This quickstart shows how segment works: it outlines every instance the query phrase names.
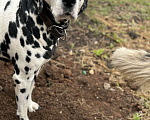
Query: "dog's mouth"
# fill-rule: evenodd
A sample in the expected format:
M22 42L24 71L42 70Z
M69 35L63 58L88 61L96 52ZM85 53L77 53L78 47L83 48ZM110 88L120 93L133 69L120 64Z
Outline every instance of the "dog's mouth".
M64 13L60 15L59 16L59 22L63 20L76 20L77 18L74 14L73 12L68 12Z

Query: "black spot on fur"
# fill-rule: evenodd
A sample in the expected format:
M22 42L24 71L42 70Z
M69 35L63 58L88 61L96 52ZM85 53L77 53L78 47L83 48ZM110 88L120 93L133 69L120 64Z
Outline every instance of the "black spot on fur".
M24 120L22 117L21 120Z
M43 39L46 41L47 40L46 33L43 33Z
M26 98L27 101L29 97L29 94Z
M38 42L36 41L34 41L34 46L35 48L39 48L40 46Z
M40 54L36 53L38 54L35 54L36 59L37 58L40 58L41 57Z
M20 38L20 43L23 48L25 46L24 39L22 38Z
M16 22L10 22L9 25L9 34L12 38L16 38L17 36L17 31L18 33L17 28L17 27L15 23Z
M27 55L26 57L26 61L29 63L31 60Z
M44 29L45 28L41 27L41 31L44 31Z
M48 59L50 59L51 58L53 54L52 51L46 51L44 55L43 54L43 58Z
M26 27L22 27L23 35L26 36L27 36L27 28Z
M43 58L48 59L50 59L54 53L56 49L56 46L54 44L54 48L53 46L52 50L46 51L44 55L43 54Z
M19 101L19 99L17 95L16 96L16 101Z
M14 67L16 74L19 75L20 71L17 64L14 66Z
M32 28L33 34L35 37L35 38L39 39L40 37L40 31L39 30L36 26Z
M20 89L21 94L22 93L25 93L26 91L26 89L24 88L22 89Z
M8 1L5 6L4 11L5 11L10 4L10 1Z
M29 67L25 66L24 71L25 69L26 73L27 75L29 71Z
M26 24L31 28L35 26L35 24L33 20L29 15L28 18L28 19Z
M23 11L26 11L27 10L27 6L28 2L27 0L23 0L21 3L21 7Z
M2 41L1 46L1 50L6 53L7 53L7 47L4 41L3 43Z
M34 75L34 80L36 83L36 75Z
M15 55L15 59L18 60L19 58L17 52Z
M42 25L43 25L43 21L40 17L39 15L36 20L37 22L37 24Z
M24 24L26 23L27 16L25 12L25 8L26 9L24 5L20 5L19 8L19 10L18 15L20 16L18 16L20 20L21 23ZM28 0L23 0L26 2Z
M15 87L16 87L16 84L12 85Z
M14 81L18 84L22 83L18 80L16 80Z
M33 74L36 74L38 70L37 70L33 72L35 73Z
M8 33L6 33L5 35L6 45L8 49L9 47L10 42L11 44L10 39Z
M19 22L18 15L16 15L16 23L17 27L20 27ZM17 10L17 12L18 12L18 11ZM17 13L16 12L16 14L17 14Z
M27 37L27 44L33 44L34 42L33 38L31 34L28 34Z
M30 57L31 55L31 53L28 49L27 53Z

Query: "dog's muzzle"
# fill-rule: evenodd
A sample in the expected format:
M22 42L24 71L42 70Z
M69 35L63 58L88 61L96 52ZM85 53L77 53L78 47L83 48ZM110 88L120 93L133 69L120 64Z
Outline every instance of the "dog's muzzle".
M76 3L76 0L62 0L63 3L65 7L69 8L73 8Z
M76 19L73 11L75 10L73 10L75 5L76 5L76 0L62 0L63 6L63 14L59 16L61 17L59 18L66 19Z

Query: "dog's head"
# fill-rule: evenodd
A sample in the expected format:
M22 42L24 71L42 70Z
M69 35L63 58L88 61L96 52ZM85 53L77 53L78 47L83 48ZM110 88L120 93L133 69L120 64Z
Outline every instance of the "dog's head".
M67 20L73 19L77 19L78 15L80 14L86 9L88 0L45 0L50 6L51 8L52 13L56 21L57 22L58 22L63 19L69 19ZM38 2L38 12L40 13L42 11L43 7L43 2L44 0L37 0Z

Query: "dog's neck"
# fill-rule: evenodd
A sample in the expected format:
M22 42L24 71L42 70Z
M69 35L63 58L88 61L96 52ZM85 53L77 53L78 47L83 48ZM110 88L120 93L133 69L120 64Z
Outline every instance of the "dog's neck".
M45 24L47 28L46 27L47 32L50 32L54 37L54 38L58 39L56 38L64 37L66 33L65 34L65 30L68 28L69 24L69 21L62 20L59 24L56 22L54 18L50 9L50 7L48 3L44 0L43 3L43 8L41 12L39 14L38 11L36 0L22 0L19 7L19 15L21 19L20 19L23 24L26 23L28 25L28 16L32 15L31 14L35 16L35 18L40 18L41 20L40 19L40 24ZM27 26L30 31L30 26ZM34 21L36 22L35 19ZM27 12L28 10L28 14Z
M23 33L24 36L26 40L26 44L31 46L33 48L38 48L40 49L41 47L48 51L51 51L51 47L57 44L59 39L58 38L58 37L52 34L51 33L51 32L47 30L47 27L37 12L37 9L33 1L34 0L21 0L19 7L16 13L16 25L19 31L19 32ZM51 16L49 12L51 11L47 11L46 13L48 17L52 17ZM50 58L51 56L48 57L48 58L44 58L46 59Z
M60 21L59 25L57 22L56 24L55 18L54 18L50 9L50 7L44 0L43 5L43 11L42 9L41 13L38 13L40 17L43 21L46 26L47 26L47 30L50 31L51 34L54 35L55 38L58 38L65 37L66 40L66 29L68 28L70 21L68 20L64 20Z

